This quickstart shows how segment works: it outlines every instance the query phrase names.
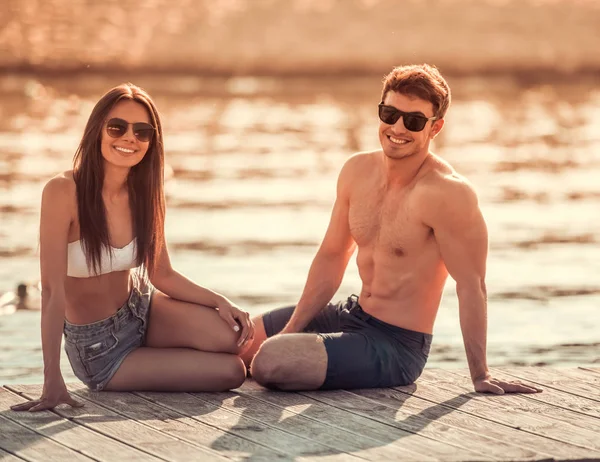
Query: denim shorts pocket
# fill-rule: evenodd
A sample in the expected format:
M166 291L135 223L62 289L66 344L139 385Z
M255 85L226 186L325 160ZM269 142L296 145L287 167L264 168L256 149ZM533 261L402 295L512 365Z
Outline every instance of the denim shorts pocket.
M111 352L117 348L119 341L114 332L110 331L103 337L90 340L84 344L79 344L78 348L81 360L88 376L93 377L102 371L113 362Z
M112 332L110 334L101 339L96 342L81 346L81 351L83 361L93 361L106 355L110 353L118 344L118 339L116 335Z
M142 338L146 338L145 337L147 329L148 318L143 315L138 315L140 316L136 316L139 323L138 333L140 334Z
M85 383L87 383L88 378L88 374L86 369L81 359L77 345L73 342L65 339L65 350L66 354L75 376Z

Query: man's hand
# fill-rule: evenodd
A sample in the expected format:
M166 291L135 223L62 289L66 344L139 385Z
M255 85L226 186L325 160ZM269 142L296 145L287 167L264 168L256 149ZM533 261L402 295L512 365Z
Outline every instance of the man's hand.
M476 392L485 393L501 394L508 393L537 393L543 391L543 389L533 385L528 384L524 384L518 381L514 381L508 382L497 379L493 379L489 374L482 378L476 379L473 381L474 387Z

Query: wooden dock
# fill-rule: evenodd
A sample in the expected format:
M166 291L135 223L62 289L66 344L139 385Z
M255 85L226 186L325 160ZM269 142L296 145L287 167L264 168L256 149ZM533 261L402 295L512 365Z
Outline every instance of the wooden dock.
M68 386L86 405L81 409L64 407L40 413L18 413L10 411L10 406L40 395L41 385L7 385L0 389L0 460L5 461L196 461L256 460L341 461L505 461L600 460L600 368L504 368L492 370L494 374L511 379L520 379L541 384L546 391L533 395L485 395L472 393L472 387L465 370L427 369L413 386L365 390L304 392L296 393L267 391L249 379L239 390L223 393L128 393L90 392L78 383Z

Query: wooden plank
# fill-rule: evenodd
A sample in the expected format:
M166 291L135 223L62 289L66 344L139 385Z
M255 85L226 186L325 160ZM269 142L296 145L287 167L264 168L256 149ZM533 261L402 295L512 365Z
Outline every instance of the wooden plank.
M536 394L506 394L501 401L503 405L513 409L530 413L554 420L567 423L576 427L580 427L586 431L596 432L600 435L600 419L593 416L582 415L567 408L547 403L541 399L545 396L551 396L555 390L549 389L542 393ZM471 381L468 372L462 374L455 372L454 374L461 379L460 384L466 387L470 385ZM502 373L501 371L494 371L493 373L500 377ZM501 376L514 380L514 378L505 374ZM569 396L573 395L563 394ZM595 402L590 400L593 404Z
M582 367L579 369L581 369L592 372L599 374L600 374L600 368L598 367Z
M544 393L551 394L552 388L541 394L506 394L501 396L488 394L480 394L482 400L493 400L496 407L531 416L547 421L550 427L557 425L566 424L560 427L566 436L574 433L584 438L577 443L583 447L600 448L600 441L596 441L596 431L600 432L599 420L595 417L587 416L576 413L568 409L557 407L535 399L537 397L541 397ZM469 374L466 370L461 371L455 370L435 371L436 382L442 380L443 388L456 387L456 389L471 390L472 386ZM590 443L583 443L587 437ZM500 371L495 371L500 375ZM572 427L581 427L579 429Z
M600 418L600 407L596 401L592 400L551 388L546 388L543 393L524 395L523 396L529 399L542 402L560 408L567 409L574 412L588 416ZM496 377L505 380L515 380L515 377L507 374L501 369L491 368L492 374Z
M3 451L11 453L25 460L32 462L50 462L79 461L84 462L93 460L56 442L45 437L34 431L20 425L0 414L0 447ZM48 418L44 415L41 415L41 419Z
M278 428L294 435L318 442L341 453L349 453L367 460L377 461L382 460L388 461L397 457L399 448L392 448L376 440L365 438L359 434L352 434L337 428L333 428L327 424L303 415L303 408L310 407L310 403L305 404L299 411L288 410L288 405L281 406L274 406L266 401L258 399L247 393L238 392L216 393L194 393L193 396L224 408L241 415L245 415L266 425ZM407 453L403 447L403 460L413 460L417 461L432 460L426 456L412 452ZM285 398L301 396L295 393L284 393ZM310 401L306 397L303 401ZM293 405L289 407L299 407Z
M404 387L394 387L399 391L425 399L435 403L445 402L447 406L449 400L455 399L458 403L449 405L460 412L479 417L487 421L509 427L524 433L537 436L545 437L545 442L543 448L544 452L550 452L555 457L563 458L576 457L584 458L589 455L589 450L572 444L554 440L536 431L542 422L530 416L512 412L501 405L501 400L504 396L487 395L446 389L443 387L449 382L441 377L445 371L426 369L415 384ZM472 390L470 383L468 390ZM517 438L523 438L522 434Z
M87 401L81 410L67 407L40 413L11 413L9 405L23 401L20 396L0 388L0 460L12 462L24 460L158 460L307 460L342 461L379 460L436 461L575 459L600 460L600 406L596 397L581 396L587 389L600 389L600 369L541 370L537 376L538 368L501 369L492 373L512 377L523 372L531 374L531 378L518 377L525 381L536 381L547 389L544 393L532 395L487 395L474 393L467 370L426 370L416 385L391 389L291 393L267 391L250 380L234 392L183 394L90 392L78 385L68 387ZM38 397L42 390L39 386L13 386L31 397ZM11 444L22 452L16 452L7 446Z
M21 462L25 460L14 455L1 449L0 450L0 459L4 462Z
M594 387L591 390L595 397L593 398L600 399L600 377L598 374L578 368L555 368L539 367L533 369L540 375L551 380L555 380L564 383L568 383L573 385L577 388L582 385ZM499 369L515 373L517 373L524 369L532 369L527 367L509 368L504 367Z
M402 417L404 421L425 429L434 437L438 434L443 438L450 438L457 443L467 447L476 447L478 451L503 460L507 458L518 460L538 460L548 457L552 457L550 453L544 451L545 438L526 434L511 429L505 426L459 412L450 406L454 404L460 407L460 402L456 399L451 399L445 402L433 404L429 401L391 389L372 389L370 390L356 390L352 392L371 400L375 403L386 406L393 410L397 409L396 419Z
M111 393L107 392L93 393L79 388L76 392L79 396L90 400L106 409L144 424L157 431L169 435L187 443L195 445L234 460L275 460L285 458L284 455L248 440L193 419L179 412L172 410L131 393ZM177 393L171 395L176 399L183 399L184 394ZM188 395L187 400L193 399Z
M109 462L125 458L130 461L153 460L158 460L129 446L102 435L66 419L60 417L64 406L57 407L54 412L46 411L37 413L9 411L10 406L24 402L25 398L6 390L0 389L0 409L8 409L2 414L7 418L45 437L96 460ZM36 398L40 395L32 396L26 393L25 395L30 398Z
M441 453L445 453L446 460L496 460L497 458L480 452L477 448L469 449L454 443L454 438L446 438L441 433L430 431L427 427L416 424L409 419L401 420L396 419L396 412L402 412L398 409L391 409L386 406L380 405L350 392L343 390L329 391L303 392L299 393L320 402L346 411L390 426L400 431L419 436L425 438L424 446L428 447L430 452L441 458Z
M305 439L266 425L259 421L242 414L232 412L226 409L195 397L189 394L155 393L143 392L137 394L151 401L188 416L196 420L250 440L269 448L283 455L299 460L307 457L328 460L337 460L360 461L359 457L341 453L316 442Z
M596 455L594 448L597 444L597 434L580 429L571 425L549 419L545 416L521 410L507 405L510 395L479 394L472 392L473 388L470 379L463 379L452 372L437 370L425 370L417 382L416 389L412 387L396 387L396 389L417 395L438 402L440 398L445 399L461 394L463 402L459 410L524 431L546 437L547 441L544 448L546 452L550 451L556 457L586 457L591 453Z
M197 447L181 441L171 436L155 430L146 425L109 410L95 403L93 399L94 395L113 394L108 392L93 393L88 391L82 384L67 384L67 388L72 392L85 399L85 406L81 408L67 408L61 409L61 415L72 420L77 423L106 436L113 438L150 455L170 461L186 461L199 459L204 460L223 460L219 456L204 448ZM39 385L20 385L11 387L20 392L39 397L42 387Z
M596 374L591 371L587 371L583 369L577 368L570 368L566 369L562 368L560 369L554 369L555 372L560 373L564 377L568 377L574 379L572 380L580 381L588 385L590 385L596 388L597 392L595 396L600 399L600 375Z
M428 439L392 427L375 421L314 400L312 398L295 393L268 390L260 386L253 381L247 380L241 388L236 391L277 407L324 424L336 434L345 435L354 440L363 447L383 447L391 449L397 455L402 453L403 460L414 460L420 461L437 460L449 460L436 458L436 444L430 445ZM442 455L446 456L454 451L454 447L441 445L446 449Z
M545 387L559 390L582 397L594 400L600 402L600 393L596 387L579 381L575 381L567 377L562 377L553 370L549 370L539 367L535 368L531 367L507 368L502 367L498 369L518 379L525 381L530 381L533 383L537 383Z
M420 410L414 412L406 409L405 405L410 396L401 393L390 389L372 389L370 390L354 390L350 392L339 393L339 400L363 411L372 409L374 413L366 412L372 416L376 415L378 419L384 418L386 423L393 423L407 431L439 441L453 445L462 451L477 452L480 457L500 459L507 455L524 459L530 459L536 456L534 452L521 449L493 439L467 431L457 426L448 425L438 420L429 418L423 415L423 412L428 412L439 417L453 412L452 408L436 405L431 406L430 402L419 400L423 405L419 406L416 399L413 405ZM356 395L359 399L352 395Z

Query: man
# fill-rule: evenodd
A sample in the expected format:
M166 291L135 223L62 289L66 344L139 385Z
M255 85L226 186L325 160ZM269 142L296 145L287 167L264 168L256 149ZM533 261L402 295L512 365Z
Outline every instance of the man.
M461 326L469 367L475 390L479 392L536 392L542 389L516 382L505 382L491 377L486 363L486 332L487 328L485 275L488 244L487 230L473 187L446 162L429 151L430 142L441 132L451 97L449 86L434 66L420 65L398 67L385 77L379 112L381 150L356 154L347 160L339 175L336 200L327 232L311 266L303 293L296 307L275 310L257 318L254 344L243 356L257 382L265 386L286 390L381 387L410 384L421 374L429 353L434 323L448 274L456 281ZM360 294L337 304L329 303L339 287L349 260L358 246L357 264L362 282Z

